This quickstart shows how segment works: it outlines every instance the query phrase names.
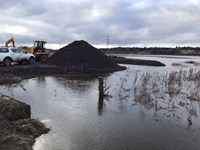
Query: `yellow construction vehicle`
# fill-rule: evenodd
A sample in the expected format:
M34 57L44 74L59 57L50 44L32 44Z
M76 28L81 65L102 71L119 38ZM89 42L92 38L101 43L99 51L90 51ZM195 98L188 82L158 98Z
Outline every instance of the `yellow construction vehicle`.
M11 38L7 41L6 40L5 47L9 47L9 44L12 43L12 47L16 47L15 46L14 38L13 37Z
M44 62L48 57L49 55L49 51L45 48L45 44L48 42L44 41L34 41L34 46L26 48L31 52L31 53L35 55L35 58L36 60Z

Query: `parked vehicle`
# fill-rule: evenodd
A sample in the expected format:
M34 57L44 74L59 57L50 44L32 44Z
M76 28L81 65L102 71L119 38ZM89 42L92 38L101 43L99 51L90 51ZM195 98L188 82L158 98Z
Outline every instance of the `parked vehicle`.
M48 42L44 41L36 40L38 41L34 41L34 45L30 47L25 47L23 48L27 50L35 56L35 60L43 62L48 58L50 53L49 52L45 47L45 44ZM15 41L13 36L12 38L10 38L7 42L6 40L5 47L9 47L10 44L12 44L12 47L15 47Z
M15 47L1 47L0 50L0 63L4 63L2 64L6 66L11 66L12 61L13 62L17 62L19 63L28 62L30 64L34 64L35 60L35 56L32 54Z

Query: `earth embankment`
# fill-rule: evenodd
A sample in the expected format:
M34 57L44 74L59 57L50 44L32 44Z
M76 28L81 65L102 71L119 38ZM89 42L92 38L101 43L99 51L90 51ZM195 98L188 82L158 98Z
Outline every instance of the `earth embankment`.
M35 142L35 139L41 135L41 134L45 134L49 132L49 131L48 127L47 129L44 124L35 119L31 119L31 112L30 105L25 104L10 97L6 96L0 94L0 149L3 150L32 150L32 146Z

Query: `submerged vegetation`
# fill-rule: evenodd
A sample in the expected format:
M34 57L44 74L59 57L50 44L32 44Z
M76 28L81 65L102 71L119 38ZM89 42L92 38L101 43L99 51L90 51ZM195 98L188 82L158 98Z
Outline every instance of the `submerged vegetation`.
M190 69L189 71L185 71L181 70L177 72L173 71L169 73L163 74L156 73L154 74L147 73L142 75L139 82L135 84L136 89L135 93L134 97L135 96L134 100L138 102L145 102L156 105L158 99L164 99L166 102L168 99L168 104L170 104L174 103L178 101L178 105L181 101L183 104L183 98L186 104L187 103L193 100L200 101L200 95L198 94L200 91L199 86L200 88L200 81L199 79L200 75L200 71L198 71L194 69ZM143 97L139 96L142 95Z
M173 113L173 116L180 117L182 112L189 115L182 116L188 123L188 125L192 125L192 118L197 114L198 108L197 106L196 108L194 102L200 102L200 70L194 68L190 68L190 69L175 71L155 72L151 72L153 73L147 72L137 71L134 76L130 76L128 69L125 76L122 77L118 80L122 83L118 85L118 94L112 93L116 97L120 100L128 99L133 101L133 105L139 104L143 106L147 109L154 108L156 112L161 110L171 112ZM109 85L108 81L105 82ZM110 92L112 91L110 88Z

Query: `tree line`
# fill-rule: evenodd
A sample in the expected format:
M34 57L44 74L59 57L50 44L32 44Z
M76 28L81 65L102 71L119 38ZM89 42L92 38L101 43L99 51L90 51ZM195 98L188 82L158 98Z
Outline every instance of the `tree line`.
M101 48L100 50L105 53L108 54L146 54L163 55L200 55L200 47L177 47L173 48L165 47L148 47L150 48L145 47L141 48L137 47L117 47L115 48Z

